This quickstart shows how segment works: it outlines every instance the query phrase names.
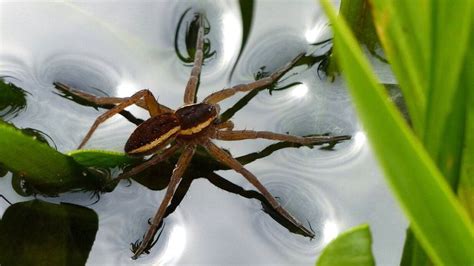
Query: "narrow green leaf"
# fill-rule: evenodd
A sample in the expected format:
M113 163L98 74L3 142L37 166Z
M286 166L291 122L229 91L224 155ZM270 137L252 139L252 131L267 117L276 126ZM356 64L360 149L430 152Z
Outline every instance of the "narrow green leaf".
M423 85L427 82L421 78L426 77L428 60L429 54L426 46L429 45L424 38L428 39L430 30L428 17L424 14L417 14L415 8L419 7L427 8L424 0L371 0L374 20L377 32L386 54L403 92L415 132L420 135L423 134L425 124L426 92ZM396 40L396 46L394 40Z
M410 227L407 230L402 257L400 265L403 266L431 266L432 264L421 246L417 240Z
M387 179L412 225L413 231L434 263L442 265L474 265L474 253L471 249L474 245L474 229L467 215L430 157L401 116L393 104L389 101L384 89L378 82L371 70L368 61L364 58L360 48L343 20L339 19L327 0L322 0L323 5L333 25L336 49L338 49L338 58L348 83L351 95L370 141L386 174Z
M458 189L458 193L461 201L468 212L470 216L472 221L474 222L474 91L471 89L469 93L469 104L466 106L468 107L466 132L465 137L465 145L463 151L463 159L461 169L461 175L459 184Z
M384 44L388 55L394 57L392 66L395 70L398 66L403 72L412 62L416 68L412 74L419 75L418 79L423 81L422 86L426 99L415 98L414 101L426 101L426 109L423 113L425 125L414 125L419 137L423 139L424 144L430 154L451 186L456 188L459 178L459 168L462 157L462 149L464 138L466 94L469 86L457 86L460 70L466 49L472 41L468 41L469 25L469 19L472 25L473 7L473 2L469 0L464 0L452 2L445 1L379 0L372 0L375 4L374 13L379 15L379 34L387 33L398 27L403 29L396 34L388 34ZM391 52L390 46L411 54L410 58L400 62L399 54ZM395 71L402 85L406 77L400 75ZM385 15L384 11L393 11L393 16L389 18ZM415 248L415 252L422 251L417 244L411 244ZM412 88L407 86L404 93L409 93ZM424 257L420 253L418 257ZM407 46L406 40L410 41Z
M438 153L435 158L440 169L447 181L454 191L458 185L464 140L465 128L467 96L467 88L460 88L452 91L456 91L456 95L453 96L456 103L452 106L452 110L446 115L447 120L444 126L443 137L438 146L437 144Z
M379 43L378 37L377 37L368 0L342 0L341 2L339 15L342 15L346 20L351 30L359 42L360 43L365 45L372 55L377 56L376 51L375 51Z
M72 157L76 162L85 167L91 167L110 168L119 167L123 168L125 166L137 163L142 159L129 157L125 153L112 151L100 150L75 150L68 153L67 155Z
M459 119L453 120L451 115L453 108L457 108L461 103L453 101L456 100L464 99L464 93L457 90L459 78L464 59L465 53L468 46L471 17L471 10L472 0L458 0L454 1L432 1L432 38L424 41L430 41L432 45L429 64L430 70L428 73L426 86L429 93L428 97L426 115L426 127L423 141L429 153L437 160L440 153L441 147L445 142L457 141L456 139L446 139L444 135L447 131L463 127L464 121L464 117L456 116ZM461 105L460 110L464 109Z
M61 204L59 205L37 200L18 203L12 205L6 210L0 223L0 265L43 265L47 266L64 265L84 265L86 262L98 229L98 216L93 210L80 206L69 204Z
M371 250L372 240L370 231L368 225L360 225L349 230L341 234L327 245L320 256L316 265L319 266L331 266L335 265L342 266L354 266L375 265L374 258Z
M457 190L460 199L470 216L472 221L474 222L474 77L473 73L474 65L474 51L470 48L466 54L461 80L459 84L460 89L463 88L466 92L465 117L466 115L464 138L460 171L460 181ZM474 43L474 17L471 17L471 23L470 44Z
M7 169L20 175L27 181L29 185L34 187L38 192L48 194L56 194L74 189L84 188L88 188L92 189L97 188L101 179L82 167L71 158L53 149L46 144L39 141L34 137L30 136L24 134L13 126L0 120L0 163Z

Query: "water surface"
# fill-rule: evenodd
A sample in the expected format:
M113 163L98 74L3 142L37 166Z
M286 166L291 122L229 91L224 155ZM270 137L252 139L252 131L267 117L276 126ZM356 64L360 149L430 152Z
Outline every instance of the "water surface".
M303 221L308 221L318 236L312 240L290 232L262 210L261 202L221 190L206 179L195 179L179 207L166 219L163 232L152 252L136 261L131 260L130 243L135 242L147 228L147 221L154 213L164 194L163 190L153 191L135 182L122 182L113 193L104 194L96 204L87 194L70 193L46 200L56 202L63 201L88 206L99 214L99 230L87 264L230 264L298 264L313 265L322 248L340 232L361 223L369 223L373 234L375 256L379 265L398 264L404 238L406 222L389 192L352 107L343 82L338 78L334 84L319 78L317 64L309 68L304 65L295 67L279 87L295 82L302 83L284 90L262 91L232 118L237 129L266 130L297 135L320 134L350 134L354 139L337 145L331 151L307 147L283 149L245 166L256 175L290 212ZM160 102L175 108L179 106L191 67L179 59L175 50L175 37L178 33L178 50L185 51L185 26L176 34L179 19L188 10L205 12L211 29L207 36L213 55L206 59L201 78L198 100L210 93L232 85L252 81L260 68L271 72L291 59L300 52L323 54L330 47L309 45L330 38L330 30L320 8L312 1L256 1L252 26L245 48L237 61L243 38L242 21L238 1L119 1L95 2L89 1L57 3L45 2L2 2L0 14L0 75L27 91L27 108L10 120L18 127L37 129L49 135L60 152L74 150L96 117L105 111L79 105L57 95L52 82L59 81L93 94L126 97L143 88L149 88ZM118 116L102 125L86 147L120 151L135 125ZM238 156L261 150L273 142L261 140L216 143ZM17 195L11 188L11 175L0 179L0 193L13 202L31 199ZM255 190L243 177L232 171L218 171L219 175L248 190ZM222 103L222 110L229 108L244 95L239 95ZM383 66L378 70L384 82L394 82ZM131 106L130 111L144 119L147 114L142 110ZM8 206L0 199L0 214ZM188 23L192 14L184 17Z

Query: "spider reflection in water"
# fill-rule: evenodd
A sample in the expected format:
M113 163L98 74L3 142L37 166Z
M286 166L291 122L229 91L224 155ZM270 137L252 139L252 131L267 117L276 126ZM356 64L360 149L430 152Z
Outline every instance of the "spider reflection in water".
M135 242L133 259L137 258L151 247L155 235L185 171L189 165L198 145L204 147L215 159L244 176L263 196L273 209L290 223L297 227L308 237L314 237L313 231L307 228L287 211L280 204L252 173L228 153L213 143L212 139L232 141L258 138L283 141L305 145L328 143L335 143L339 141L350 139L350 136L319 136L303 137L264 131L240 130L233 130L234 125L230 120L222 121L219 117L220 109L218 103L232 96L238 92L248 92L258 90L272 85L290 69L302 58L304 54L300 54L284 66L268 76L251 83L238 85L209 94L201 103L196 103L196 92L204 56L203 50L204 28L202 15L197 15L196 19L199 26L192 70L184 92L184 105L175 110L158 103L156 99L149 90L142 90L127 98L107 97L96 97L92 95L77 91L62 83L54 83L57 88L99 105L114 105L114 107L98 117L85 136L78 148L83 147L100 124L112 116L122 112L126 107L135 104L149 111L150 118L139 125L131 135L125 146L125 152L131 156L140 156L153 155L150 159L126 172L119 175L116 179L123 179L131 177L156 164L170 157L180 150L182 151L173 171L164 197L156 213L150 222L150 226L142 241Z

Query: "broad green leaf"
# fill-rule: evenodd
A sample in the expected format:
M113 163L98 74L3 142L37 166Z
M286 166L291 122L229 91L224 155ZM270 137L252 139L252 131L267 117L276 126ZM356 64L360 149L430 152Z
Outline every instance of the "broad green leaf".
M76 205L63 203L59 205L37 200L32 201L17 203L10 206L5 212L0 223L0 265L35 265L39 266L72 265L84 265L86 262L97 232L98 226L98 215L91 209Z
M370 266L375 265L374 258L371 250L372 240L371 234L368 225L360 225L349 230L341 234L327 245L323 251L316 264L318 266L331 266L335 265L342 266Z
M46 194L56 194L74 189L80 189L85 188L92 189L96 189L99 185L101 181L99 177L93 174L82 167L71 158L57 151L46 144L39 141L34 137L23 134L20 130L11 125L0 120L0 163L7 169L20 175L27 181L29 185L34 187L38 192Z
M327 0L322 0L323 5L332 23L335 36L335 43L338 54L339 61L348 84L351 95L370 141L385 172L387 180L411 223L413 231L431 259L437 264L443 265L474 265L474 253L471 249L474 245L474 229L466 213L458 201L434 163L415 135L405 122L395 107L389 100L383 87L379 84L361 50L345 23L342 19L337 19L337 15Z

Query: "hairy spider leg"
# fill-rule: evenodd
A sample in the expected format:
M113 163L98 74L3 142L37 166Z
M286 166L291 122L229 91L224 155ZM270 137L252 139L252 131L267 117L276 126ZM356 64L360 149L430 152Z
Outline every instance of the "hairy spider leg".
M146 161L139 165L126 172L124 172L115 178L116 179L125 179L135 175L156 164L167 159L175 153L181 146L180 144L173 144L173 145L167 148L160 153L155 155Z
M238 161L223 150L210 141L206 142L208 143L203 144L207 151L217 159L245 177L248 181L260 191L265 198L277 212L301 230L308 236L312 238L315 236L314 232L308 229L281 206L278 202L258 179L249 171Z
M162 112L158 103L153 95L150 90L144 89L146 90L141 90L137 92L130 97L125 99L113 108L104 113L97 118L78 147L78 149L82 148L87 142L90 138L99 125L114 115L120 112L130 105L135 104L143 97L144 99L145 105L150 114L150 116L154 117Z
M239 130L229 130L227 131L217 131L215 135L216 139L229 141L251 139L255 139L260 138L264 139L273 140L283 141L302 144L304 145L313 144L322 144L351 139L351 136L347 135L337 136L316 136L304 137L285 134L281 134L267 131Z
M60 82L54 82L55 87L59 90L69 93L73 94L76 96L86 100L97 105L118 104L128 99L128 97L124 98L120 97L98 97L94 95L77 90L67 85ZM147 106L144 99L140 99L134 104L144 109L148 110ZM165 105L159 104L160 109L164 112L173 112L173 110Z
M228 88L222 90L211 94L204 99L203 102L213 104L215 104L221 101L234 95L238 92L246 92L266 87L277 81L280 78L296 64L298 60L304 56L304 53L301 53L292 60L269 76L250 83L245 84L241 84Z
M156 213L151 222L151 224L143 239L143 240L138 248L134 253L132 259L136 259L147 249L155 234L162 220L165 213L166 209L173 197L176 188L183 175L189 164L194 154L196 146L194 145L187 145L184 149L174 169L165 195Z
M202 14L199 14L198 20L199 26L198 34L196 42L196 48L193 67L188 81L185 89L184 98L184 104L191 104L195 102L197 85L199 81L199 77L201 73L202 66L204 54L203 49L204 28Z

